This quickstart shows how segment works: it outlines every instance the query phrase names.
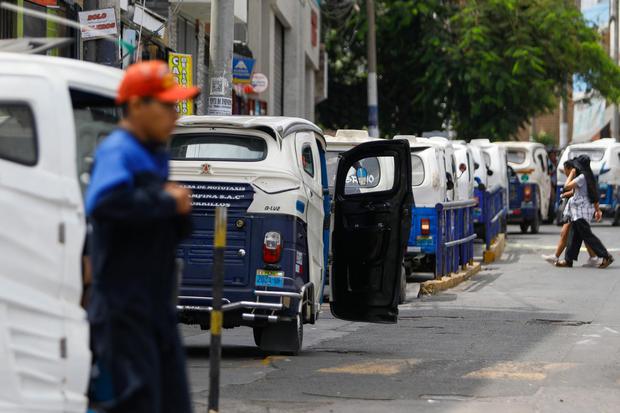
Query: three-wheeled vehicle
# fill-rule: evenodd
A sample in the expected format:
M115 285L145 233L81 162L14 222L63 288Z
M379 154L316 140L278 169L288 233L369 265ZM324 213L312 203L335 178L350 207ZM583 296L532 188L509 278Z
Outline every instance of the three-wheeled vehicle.
M533 234L538 233L541 222L549 220L550 206L552 197L551 180L549 173L549 159L544 145L533 142L503 142L498 143L506 149L508 165L514 172L519 180L513 180L510 189L509 201L511 205L508 217L508 223L519 224L522 233L526 233L529 227Z
M97 140L116 127L120 114L113 102L123 71L101 65L70 59L35 55L0 53L0 240L0 410L8 412L85 412L87 408L86 390L88 386L91 358L87 319L80 303L82 291L82 259L86 229L82 192L88 181L92 152ZM42 45L46 39L36 39L37 48ZM29 39L20 39L22 44L29 44Z
M435 262L437 222L435 206L439 203L449 201L454 188L454 182L450 180L445 164L452 162L452 156L446 160L445 144L436 140L408 135L396 135L393 140L405 140L409 142L411 156L412 184L415 203L412 210L412 221L405 259L405 268L408 276L418 273L434 272ZM448 170L452 170L451 163Z
M476 185L475 174L475 165L472 148L463 141L458 141L453 143L456 166L458 164L458 170L456 178L458 191L457 196L457 200L466 200L473 199L474 195L474 190Z
M561 157L557 170L557 194L556 199L560 199L559 195L562 191L566 180L563 165L567 160L575 158L581 155L587 155L590 159L590 166L598 182L600 196L599 201L599 205L605 217L612 218L612 225L616 226L620 225L620 143L611 138L607 138L591 142L571 145L566 148ZM556 200L556 209L559 202Z
M326 158L328 178L329 194L333 199L334 194L337 169L341 154L349 150L362 143L380 140L376 138L371 138L366 130L350 130L337 130L335 136L325 135L326 147ZM365 185L360 185L354 168L350 170L346 180L346 189L347 193L352 193L357 192L361 193L383 189L388 189L392 183L390 179L382 179L382 177L388 177L393 175L394 164L391 159L384 157L377 157L373 158L369 158L361 165L367 170L367 176L361 178L367 181ZM401 304L405 302L407 297L407 276L403 265L401 280L400 299ZM331 255L330 257L328 271L331 266Z
M482 210L482 203L483 193L486 191L490 193L497 191L501 191L501 203L503 212L500 218L501 222L500 226L505 232L507 222L508 204L509 196L508 192L509 188L510 173L508 168L506 150L500 145L496 143L492 143L489 139L471 139L470 146L474 152L475 161L481 166L476 170L482 171L486 168L486 183L483 187L479 184L475 191L475 196L479 201L479 208L474 209L474 219L477 233L483 238L485 238L482 230L481 220L486 212ZM481 159L480 163L477 159L477 151L480 151Z
M303 119L279 117L223 117L191 116L180 119L171 143L172 158L171 165L172 178L192 190L194 230L192 236L180 246L178 256L184 263L178 308L181 321L209 329L212 298L213 227L214 207L228 207L228 242L225 255L224 298L224 327L247 326L253 327L255 343L263 350L295 353L301 350L304 323L314 323L319 316L330 248L332 253L330 306L335 317L354 321L393 322L397 320L402 262L411 223L411 168L408 142L398 141L374 141L363 143L340 155L334 190L334 224L331 247L329 241L330 208L324 136L317 126ZM378 158L393 163L393 173L382 175L370 185L368 167ZM363 192L352 190L345 182L351 177L351 167Z

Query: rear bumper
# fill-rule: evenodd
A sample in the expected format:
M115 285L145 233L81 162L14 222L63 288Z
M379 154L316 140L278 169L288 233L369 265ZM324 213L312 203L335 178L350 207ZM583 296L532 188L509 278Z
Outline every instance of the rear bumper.
M223 298L222 312L226 313L224 319L224 327L229 328L243 325L254 326L291 320L302 311L303 299L305 295L305 290L309 287L309 283L301 288L299 292L271 290L253 290L254 300L231 301ZM205 329L210 328L210 314L213 310L213 297L179 296L179 303L177 307L179 322L187 324L198 324Z

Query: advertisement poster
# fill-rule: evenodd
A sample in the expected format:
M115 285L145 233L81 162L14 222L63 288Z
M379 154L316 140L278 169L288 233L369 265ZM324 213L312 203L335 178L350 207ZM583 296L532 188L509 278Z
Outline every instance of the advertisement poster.
M108 9L92 10L78 13L79 22L82 26L81 30L82 40L88 40L95 39L110 35L117 35L118 29L114 8L106 8Z
M170 70L174 77L176 82L180 85L187 87L193 86L192 71L192 55L176 53L171 52L169 55L169 64ZM182 116L188 115L192 115L194 111L193 109L194 105L193 99L189 99L184 101L180 101L177 108L178 113Z

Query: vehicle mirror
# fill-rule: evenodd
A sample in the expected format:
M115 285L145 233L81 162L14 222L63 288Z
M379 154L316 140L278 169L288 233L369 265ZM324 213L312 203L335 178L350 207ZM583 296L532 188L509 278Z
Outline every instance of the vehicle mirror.
M362 167L358 167L356 170L356 175L358 184L360 187L364 187L368 185L368 172L366 168Z
M474 169L477 170L479 169L480 165L479 163L475 162L474 163Z
M448 190L453 190L454 188L454 182L450 180L448 182L447 180L446 186Z
M493 171L491 169L487 169L487 174L488 176L492 176L493 175Z
M467 167L465 163L461 163L459 166L459 170L462 174L463 173L467 170Z

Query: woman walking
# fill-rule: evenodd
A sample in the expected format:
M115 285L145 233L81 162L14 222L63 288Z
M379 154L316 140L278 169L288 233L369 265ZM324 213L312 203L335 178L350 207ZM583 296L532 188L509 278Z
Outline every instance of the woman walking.
M595 205L598 201L599 195L595 179L590 167L590 161L589 157L582 155L574 160L575 169L571 170L564 188L575 193L569 200L566 206L571 223L567 248L564 261L560 261L556 263L556 267L572 267L574 262L578 259L579 251L583 242L590 246L597 256L603 259L598 268L607 268L614 260L598 238L593 234L590 226L590 222L595 213Z

